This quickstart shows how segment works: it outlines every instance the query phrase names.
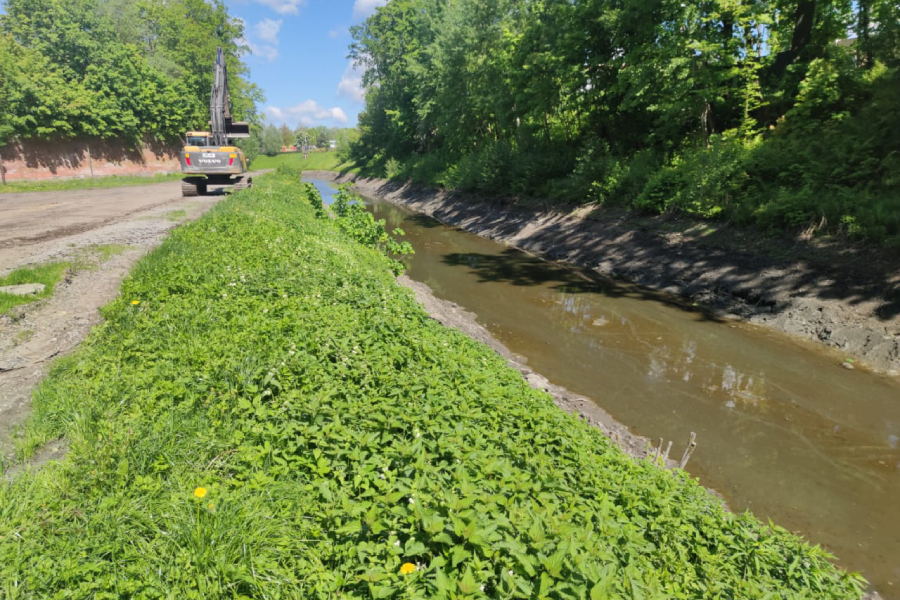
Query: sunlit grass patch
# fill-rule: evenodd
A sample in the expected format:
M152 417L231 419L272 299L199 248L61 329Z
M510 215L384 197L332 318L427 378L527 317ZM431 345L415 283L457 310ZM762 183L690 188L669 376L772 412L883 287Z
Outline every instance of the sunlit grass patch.
M0 314L5 314L15 307L23 304L27 304L36 300L51 296L57 283L61 280L67 270L70 266L70 262L54 262L42 265L17 269L4 277L0 277L0 286L5 286L25 284L43 284L45 287L43 291L37 294L22 296L0 292Z
M181 173L126 176L110 176L91 178L57 180L15 181L8 182L6 186L0 186L0 193L40 192L74 190L101 189L106 188L138 186L179 180L184 177Z
M357 172L352 164L342 162L337 152L312 152L308 154L308 158L304 160L302 152L280 154L273 157L265 156L259 156L252 162L252 168L256 170L269 169L274 169L281 165L286 165L306 171L315 170Z

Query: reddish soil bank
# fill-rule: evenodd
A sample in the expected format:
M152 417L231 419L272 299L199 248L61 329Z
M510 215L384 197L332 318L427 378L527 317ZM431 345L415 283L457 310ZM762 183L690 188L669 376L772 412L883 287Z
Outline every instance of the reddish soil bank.
M746 229L661 216L649 218L610 209L557 207L434 189L379 179L367 179L330 172L307 172L306 177L355 182L355 189L361 194L378 197L428 215L450 225L545 256L591 268L602 275L626 279L647 287L676 294L706 307L720 317L742 319L835 347L873 370L900 377L900 251L848 245L845 241L798 237L790 239L766 237Z

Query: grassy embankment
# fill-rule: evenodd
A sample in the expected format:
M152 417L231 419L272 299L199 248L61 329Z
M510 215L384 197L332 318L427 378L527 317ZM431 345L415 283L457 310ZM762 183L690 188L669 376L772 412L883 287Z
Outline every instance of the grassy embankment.
M252 161L251 168L255 170L274 169L283 165L304 171L317 170L348 172L356 172L356 168L350 163L341 162L337 152L312 152L308 154L308 158L304 161L302 152L279 154L273 157L265 156L259 156Z
M106 321L73 356L58 363L36 395L33 418L19 444L24 451L63 435L71 446L66 460L0 485L0 583L3 597L264 598L798 598L847 600L860 597L857 580L830 565L824 552L751 516L727 514L695 481L628 458L594 428L558 410L548 396L532 389L490 349L433 321L393 278L390 259L350 239L379 239L365 234L362 220L341 227L309 205L294 178L272 174L220 204L199 220L176 229L161 247L141 261L123 285L121 297L103 310Z
M179 180L184 176L180 173L130 176L120 176L116 175L102 177L78 179L45 180L31 181L9 181L6 186L0 186L0 193L41 192L73 190L81 190L136 186L140 186Z

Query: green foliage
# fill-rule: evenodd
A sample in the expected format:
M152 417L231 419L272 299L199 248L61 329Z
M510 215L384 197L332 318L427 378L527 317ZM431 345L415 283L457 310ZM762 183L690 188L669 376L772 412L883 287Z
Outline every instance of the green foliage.
M692 150L676 156L670 164L654 172L648 179L642 191L634 202L634 206L640 209L656 212L676 212L707 219L719 217L727 211L733 213L733 208L745 184L748 175L743 171L747 156L754 144L731 138L713 136L709 150Z
M0 292L0 315L6 314L14 307L32 302L39 299L51 296L57 283L61 280L67 270L71 265L67 262L54 262L32 267L16 269L4 277L0 277L0 286L4 286L24 284L44 284L44 290L38 294L23 296Z
M352 185L346 183L340 185L334 197L333 210L337 226L356 242L379 251L391 258L391 269L398 276L406 267L397 258L415 253L408 241L399 242L396 237L406 235L402 229L396 227L392 232L387 232L385 219L378 220L366 209L362 201L354 197L350 190ZM314 186L307 184L305 189L311 203L315 206L316 200L321 207L321 200ZM316 216L323 216L318 210Z
M298 182L302 179L302 170L295 165L287 163L280 163L275 170L278 175L290 178Z
M213 62L217 46L224 47L229 65L229 87L236 117L256 120L256 103L263 99L259 90L247 81L247 69L240 60L241 23L229 16L225 7L217 0L175 0L163 3L146 0L5 0L5 14L0 14L0 117L0 146L14 136L52 138L79 136L124 138L138 144L145 135L166 140L177 140L186 130L202 127L207 121Z
M316 218L325 218L329 216L327 211L324 206L322 198L314 184L308 182L303 184L303 192L314 211ZM279 167L279 174L281 172L282 167Z
M251 168L256 168L255 162L262 152L260 126L251 122L250 129L250 137L242 139L236 140L236 144L243 152Z
M487 347L428 318L411 293L396 284L386 256L351 240L339 222L315 216L315 208L296 199L302 190L294 178L270 175L259 179L253 189L225 199L201 219L176 229L161 247L143 259L123 285L121 297L103 310L105 320L73 356L57 363L35 397L35 414L21 442L25 450L64 435L71 446L66 459L0 483L0 595L21 599L56 597L211 598L550 598L559 599L710 598L859 599L861 581L832 567L825 552L747 514L733 516L691 478L628 458L598 430L560 410Z
M260 135L260 153L266 156L271 157L275 156L280 153L283 145L283 141L281 133L275 125L269 124L262 128Z
M524 4L511 0L440 2L433 0L394 0L353 30L352 56L364 71L367 109L360 116L360 138L349 154L363 173L461 189L542 197L574 202L613 202L647 211L675 211L702 218L733 219L770 229L805 230L813 220L826 230L892 244L896 236L897 170L884 168L896 160L896 144L867 124L873 120L892 125L899 103L887 90L900 88L900 12L895 1L813 2L807 0L717 1L698 3L625 1L567 2L537 0ZM824 160L812 161L807 147L824 147ZM860 39L835 43L853 29ZM848 172L847 159L861 177Z

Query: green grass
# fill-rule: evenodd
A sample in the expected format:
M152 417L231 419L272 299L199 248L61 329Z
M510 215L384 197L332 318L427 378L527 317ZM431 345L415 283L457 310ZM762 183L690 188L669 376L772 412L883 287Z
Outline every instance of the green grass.
M71 267L77 270L95 270L103 263L116 256L121 255L134 247L124 244L112 243L110 244L96 244L83 247L76 252L75 257L71 263Z
M17 446L26 455L40 444L64 436L70 449L66 459L0 484L0 598L397 598L479 598L626 599L713 598L850 600L861 597L858 580L831 565L825 552L749 515L731 515L690 477L628 458L597 429L557 409L548 394L534 390L491 349L430 319L408 291L395 283L389 258L349 238L366 239L360 218L342 226L314 205L293 176L262 176L254 188L223 200L201 219L177 228L158 249L143 259L123 285L120 298L102 310L106 320L73 355L58 362L35 396L34 414ZM416 570L401 575L404 563Z
M14 307L32 302L39 299L51 296L55 287L70 266L69 262L54 262L34 267L17 269L4 277L0 277L0 286L34 283L40 283L46 286L42 293L33 295L21 296L0 292L0 315L8 313Z
M112 243L110 244L94 245L89 247L90 251L98 256L101 262L109 261L112 257L120 255L132 248L132 246L124 244Z
M165 214L167 220L172 221L179 221L184 219L187 215L187 211L182 209L171 211Z
M342 163L337 152L311 152L308 159L304 160L301 152L280 154L274 157L260 156L253 160L251 168L255 170L274 169L281 165L285 165L305 171L312 170L339 171L357 172L351 163Z
M56 285L68 270L90 270L96 268L99 264L108 260L129 250L131 246L120 244L89 245L76 254L76 258L71 261L55 262L28 268L17 269L5 277L0 278L0 286L13 285L28 283L43 283L46 287L40 294L25 296L19 296L0 292L0 315L5 314L16 306L33 302L39 299L51 296Z
M161 174L141 176L112 176L78 179L28 181L16 181L8 182L6 186L0 186L0 193L43 192L51 191L78 190L138 186L179 180L184 176L180 173L172 173L168 174Z

